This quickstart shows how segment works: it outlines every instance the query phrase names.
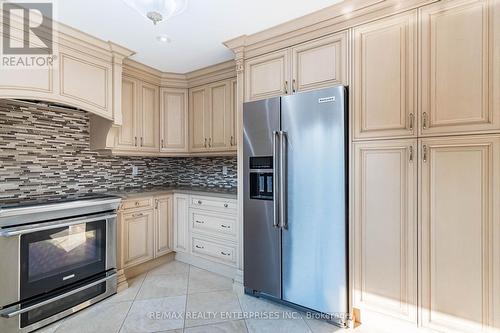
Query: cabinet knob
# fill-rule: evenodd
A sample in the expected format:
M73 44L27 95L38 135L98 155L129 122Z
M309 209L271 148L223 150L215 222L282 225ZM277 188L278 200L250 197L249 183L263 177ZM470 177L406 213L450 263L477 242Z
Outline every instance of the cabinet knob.
M285 95L286 94L288 94L288 82L286 79L284 86Z
M201 202L203 201L199 200L196 202L201 205L203 203Z
M225 208L228 208L228 204L226 202L224 205Z
M141 204L139 202L135 202L135 206L139 206Z

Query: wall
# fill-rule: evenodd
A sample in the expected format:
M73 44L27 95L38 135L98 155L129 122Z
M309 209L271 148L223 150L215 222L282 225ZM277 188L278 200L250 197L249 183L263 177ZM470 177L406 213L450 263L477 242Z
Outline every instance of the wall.
M88 114L82 111L58 111L41 108L27 107L21 103L0 99L0 199L6 199L30 196L40 196L80 192L115 190L127 188L143 188L164 185L180 185L203 186L232 188L236 186L236 157L211 157L163 158L121 157L104 156L90 150L89 145L89 121ZM139 166L139 176L132 177L132 165ZM228 166L228 175L222 175L222 165Z

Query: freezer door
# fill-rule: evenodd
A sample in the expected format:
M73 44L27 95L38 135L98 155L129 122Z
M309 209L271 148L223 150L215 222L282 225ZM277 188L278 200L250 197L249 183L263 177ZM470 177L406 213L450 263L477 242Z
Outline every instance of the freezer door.
M347 263L346 173L346 107L345 103L346 89L341 86L322 90L282 97L282 129L286 145L285 202L287 206L282 237L283 246L282 267L283 300L327 314L342 318L348 310Z
M243 136L244 146L243 158L244 170L242 189L244 196L244 282L245 288L275 297L281 298L281 231L274 225L274 206L275 202L272 197L273 193L269 193L273 185L274 179L272 175L276 166L272 165L272 169L266 169L267 164L273 156L273 133L280 130L280 98L274 98L266 100L245 103L243 112L244 130ZM257 190L252 191L250 183L257 180L266 179L258 183ZM253 165L250 171L251 158Z

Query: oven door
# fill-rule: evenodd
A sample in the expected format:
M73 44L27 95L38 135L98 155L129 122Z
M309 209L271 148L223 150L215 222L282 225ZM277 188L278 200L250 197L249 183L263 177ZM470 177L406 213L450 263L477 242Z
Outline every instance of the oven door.
M116 213L105 213L76 218L25 225L0 230L1 242L17 242L18 253L14 256L18 258L18 288L19 294L17 301L23 301L58 289L107 271L116 267Z

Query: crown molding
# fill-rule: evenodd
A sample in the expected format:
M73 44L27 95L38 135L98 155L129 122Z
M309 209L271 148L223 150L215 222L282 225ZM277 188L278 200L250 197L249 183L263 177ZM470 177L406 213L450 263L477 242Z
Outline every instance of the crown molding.
M223 44L235 53L242 53L245 59L253 57L295 45L318 38L368 22L401 12L413 9L423 5L439 1L440 0L346 0L342 2L290 21L278 25L254 34L240 36L227 41Z
M232 78L236 77L236 63L233 59L232 60L217 64L197 70L187 73L186 76L187 81L190 88L214 82Z

